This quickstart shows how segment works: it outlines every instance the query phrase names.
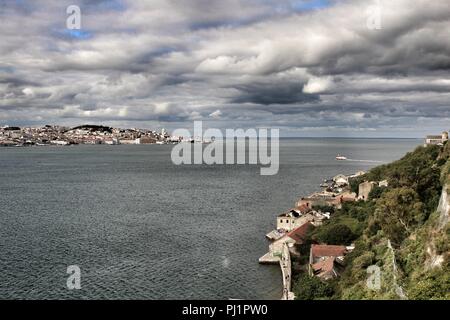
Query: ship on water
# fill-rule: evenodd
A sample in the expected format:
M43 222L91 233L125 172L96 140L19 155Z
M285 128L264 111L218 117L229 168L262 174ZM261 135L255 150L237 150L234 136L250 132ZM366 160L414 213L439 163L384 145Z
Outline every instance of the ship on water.
M336 160L342 161L343 160L347 160L347 157L343 156L339 154L336 156Z

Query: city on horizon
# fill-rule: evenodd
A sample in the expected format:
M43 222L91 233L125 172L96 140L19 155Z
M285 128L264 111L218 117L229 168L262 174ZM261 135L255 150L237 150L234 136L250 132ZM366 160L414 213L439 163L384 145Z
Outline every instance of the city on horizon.
M368 134L365 132L361 132L360 135L339 133L335 135L327 132L317 133L313 131L303 133L296 133L289 135L289 130L280 129L280 138L352 138L393 139L424 139L427 135L434 134L438 134L441 132L450 131L443 126L441 129L437 128L430 129L433 131L423 131L415 132L412 136L407 133L399 132L395 135L391 133L380 132L372 132L372 134ZM117 127L113 125L108 125L104 123L78 123L80 124L68 125L50 124L22 126L16 125L8 125L8 124L0 126L0 130L5 128L12 127L23 129L36 129L48 127L57 127L65 130L69 130L73 128L87 126L93 126L106 127L125 130L141 130L155 133L163 130L169 132L166 128L159 125L153 128L143 125L140 127ZM194 122L190 123L185 123L183 128L191 128ZM232 128L230 129L241 129L246 130L254 128Z

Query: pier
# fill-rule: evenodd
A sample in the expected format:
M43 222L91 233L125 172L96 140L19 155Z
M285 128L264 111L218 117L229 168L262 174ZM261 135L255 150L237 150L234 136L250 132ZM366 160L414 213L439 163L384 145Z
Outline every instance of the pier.
M274 264L279 263L281 269L282 275L283 291L282 295L281 300L294 300L295 296L291 290L292 280L292 273L291 258L288 246L285 242L282 249L281 254L275 254L271 251L266 254L259 259L259 263L264 264Z

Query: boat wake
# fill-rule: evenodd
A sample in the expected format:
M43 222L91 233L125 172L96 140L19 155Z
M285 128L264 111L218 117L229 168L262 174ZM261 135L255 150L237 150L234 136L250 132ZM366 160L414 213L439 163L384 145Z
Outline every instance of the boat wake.
M355 159L346 159L346 161L361 162L377 163L384 163L384 161L375 160L371 160Z

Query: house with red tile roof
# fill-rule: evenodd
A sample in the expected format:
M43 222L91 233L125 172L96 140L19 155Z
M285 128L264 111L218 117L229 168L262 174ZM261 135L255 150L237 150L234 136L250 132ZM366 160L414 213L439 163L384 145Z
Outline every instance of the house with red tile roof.
M327 280L335 278L339 276L338 270L339 266L336 261L336 258L332 257L328 257L312 265L311 264L311 268L312 274L324 280Z
M345 255L353 248L349 247L336 245L320 245L315 244L311 245L310 254L309 271L311 275L317 276L325 280L331 279L339 276L339 274L343 266L344 259Z
M287 233L282 237L274 242L269 246L270 252L276 253L281 252L285 243L287 244L289 248L293 248L295 244L296 245L300 245L304 243L307 237L308 232L314 228L314 225L308 221L302 225L291 231Z
M307 234L311 229L312 231L313 225L309 222L305 223L299 227L291 231L286 236L295 241L295 244L303 244L306 239L307 235Z

